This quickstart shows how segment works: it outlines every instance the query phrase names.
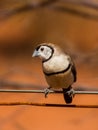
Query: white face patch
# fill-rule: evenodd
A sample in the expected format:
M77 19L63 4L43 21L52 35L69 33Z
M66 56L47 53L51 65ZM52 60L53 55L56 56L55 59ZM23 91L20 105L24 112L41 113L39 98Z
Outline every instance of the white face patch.
M47 60L51 57L52 53L52 48L51 48L47 46L41 46L38 51L39 55L42 60Z

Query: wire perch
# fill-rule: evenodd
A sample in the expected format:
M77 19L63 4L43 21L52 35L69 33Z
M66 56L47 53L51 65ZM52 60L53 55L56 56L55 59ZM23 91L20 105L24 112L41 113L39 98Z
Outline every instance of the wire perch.
M35 106L46 107L60 107L67 108L65 107L76 108L98 108L98 105L82 105L76 104L78 105L74 104L69 104L71 105L67 104L57 104L45 103L41 103L27 102L0 102L0 106L10 106L25 105ZM44 93L44 90L22 90L8 89L0 89L0 92L13 93ZM98 91L78 91L74 90L74 94L98 94ZM49 90L50 95L51 94L55 94L55 93L59 94L63 93L63 91L59 91Z
M8 89L0 89L0 92L13 93L44 93L45 92L43 88L43 90L22 90ZM74 94L98 94L98 91L78 91L74 90ZM56 94L54 93L59 94L63 93L63 91L56 90L58 91L54 90L49 90L50 95L51 94Z

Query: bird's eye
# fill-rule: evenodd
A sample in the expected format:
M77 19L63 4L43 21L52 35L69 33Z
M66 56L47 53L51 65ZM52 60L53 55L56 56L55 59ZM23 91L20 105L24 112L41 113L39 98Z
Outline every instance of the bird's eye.
M44 48L41 48L41 51L44 51Z

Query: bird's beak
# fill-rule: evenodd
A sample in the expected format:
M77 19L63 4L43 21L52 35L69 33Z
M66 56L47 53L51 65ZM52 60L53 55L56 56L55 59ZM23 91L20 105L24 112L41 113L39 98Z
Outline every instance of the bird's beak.
M39 54L37 50L35 50L32 55L32 57L36 57L40 55Z

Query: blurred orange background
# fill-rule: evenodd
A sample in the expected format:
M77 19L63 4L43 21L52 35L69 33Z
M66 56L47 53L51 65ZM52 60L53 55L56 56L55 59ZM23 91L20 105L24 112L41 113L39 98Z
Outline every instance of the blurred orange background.
M33 51L36 45L45 42L51 42L60 46L67 52L71 55L75 63L77 69L78 77L77 81L74 85L74 88L86 90L98 90L98 26L98 2L93 0L79 0L62 0L58 1L38 0L22 0L18 1L14 0L1 0L0 3L0 88L3 89L9 88L12 89L42 89L48 86L44 78L41 67L41 61L38 59L33 59L32 56ZM97 120L98 122L97 112L98 114L98 108L82 108L60 107L54 107L30 106L26 105L24 106L0 106L0 130L33 130L31 129L40 130L53 129L60 130L69 129L69 130L73 129L77 130L78 129L83 130L81 129L98 130ZM65 104L64 100L62 95L54 95L50 94L47 99L44 98L44 94L10 93L0 93L0 103L9 102L27 102L55 104ZM92 105L98 105L98 100L97 95L76 95L74 99L72 104L89 106Z

